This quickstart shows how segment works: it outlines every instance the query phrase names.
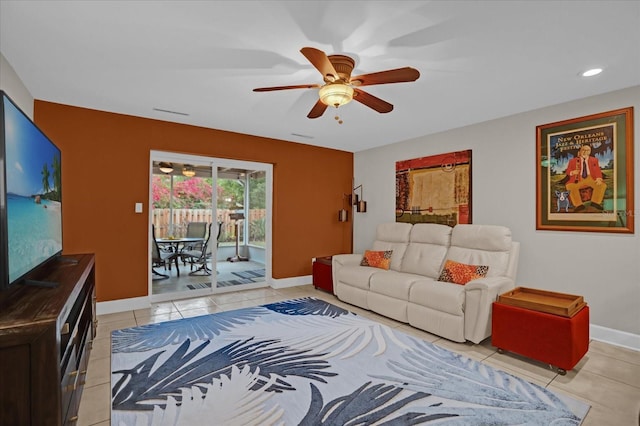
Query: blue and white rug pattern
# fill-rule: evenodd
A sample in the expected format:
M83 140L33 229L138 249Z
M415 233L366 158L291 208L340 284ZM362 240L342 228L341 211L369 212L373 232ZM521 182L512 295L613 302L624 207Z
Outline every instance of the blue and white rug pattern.
M579 425L590 406L475 361L415 338L315 298L301 298L250 308L114 331L112 335L112 401L111 426L132 425L405 425L431 424L464 425Z

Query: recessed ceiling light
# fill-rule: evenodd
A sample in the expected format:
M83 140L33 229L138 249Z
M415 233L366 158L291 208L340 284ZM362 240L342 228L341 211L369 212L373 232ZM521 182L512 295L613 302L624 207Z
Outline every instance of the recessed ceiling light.
M581 75L584 77L589 77L594 76L599 74L604 70L600 68L594 68L583 72Z

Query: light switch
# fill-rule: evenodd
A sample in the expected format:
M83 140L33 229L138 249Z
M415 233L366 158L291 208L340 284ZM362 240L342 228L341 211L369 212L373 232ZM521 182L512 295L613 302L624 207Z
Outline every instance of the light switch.
M135 213L142 213L143 211L143 204L141 203L135 203Z

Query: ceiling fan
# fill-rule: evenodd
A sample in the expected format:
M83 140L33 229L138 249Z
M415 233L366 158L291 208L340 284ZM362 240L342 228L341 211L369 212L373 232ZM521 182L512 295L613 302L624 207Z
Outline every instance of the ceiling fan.
M353 100L357 101L380 113L387 113L393 110L393 105L360 89L361 86L416 81L420 75L419 71L410 67L406 67L351 77L351 73L355 66L355 61L350 57L343 55L326 55L323 51L310 47L304 47L300 51L323 76L324 84L308 84L288 86L265 87L253 89L254 92L264 92L282 90L319 88L319 99L308 114L307 118L319 118L329 106L339 107Z

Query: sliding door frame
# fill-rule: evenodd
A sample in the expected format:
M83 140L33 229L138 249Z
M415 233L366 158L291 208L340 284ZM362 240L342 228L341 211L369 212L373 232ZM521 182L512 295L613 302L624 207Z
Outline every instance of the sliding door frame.
M153 277L149 266L148 285L148 292L151 302L157 302L210 295L216 293L223 293L243 289L270 286L272 282L272 227L273 193L273 165L268 163L261 163L204 156L200 155L151 150L150 155L149 172L148 231L148 265L151 266L152 253L151 238L152 240L153 206L153 163L162 161L174 163L209 165L211 167L213 180L212 202L213 218L217 217L217 172L219 167L240 168L255 171L265 171L265 192L266 222L265 239L265 282L251 285L225 287L217 288L215 273L210 276L212 285L210 289L200 289L153 295ZM211 248L214 272L217 256L217 246L213 244Z

